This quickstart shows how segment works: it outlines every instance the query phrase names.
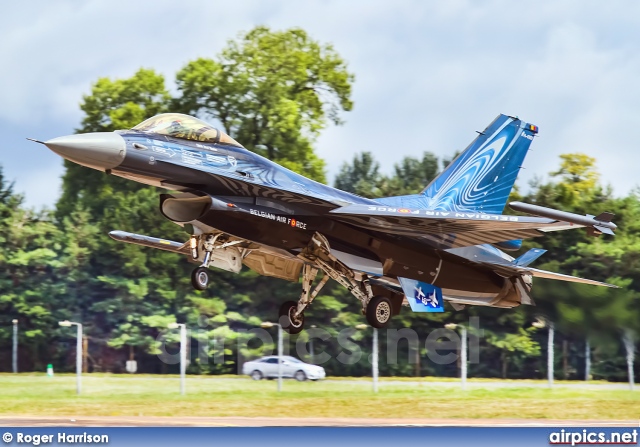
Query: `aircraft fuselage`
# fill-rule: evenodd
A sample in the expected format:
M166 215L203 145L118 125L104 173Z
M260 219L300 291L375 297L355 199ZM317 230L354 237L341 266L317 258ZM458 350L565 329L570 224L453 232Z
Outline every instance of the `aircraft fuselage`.
M328 238L333 249L379 262L384 276L413 278L434 284L459 297L462 290L471 294L485 293L489 300L504 292L504 279L487 269L478 268L460 257L434 247L426 242L419 244L414 240L404 240L402 236L391 235L364 230L333 219L327 212L346 203L377 204L374 200L364 198L329 187L305 178L245 149L219 146L135 133L121 132L127 146L126 155L120 166L111 169L110 173L141 182L174 190L207 194L236 206L210 211L197 219L211 227L240 238L283 249L294 254L305 247L315 232L319 232Z

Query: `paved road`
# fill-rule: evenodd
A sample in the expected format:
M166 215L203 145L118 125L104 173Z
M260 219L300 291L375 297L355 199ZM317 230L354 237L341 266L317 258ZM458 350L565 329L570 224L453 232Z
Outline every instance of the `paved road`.
M477 426L484 427L507 426L525 427L546 426L598 426L621 427L638 427L638 420L603 421L585 420L506 419L502 420L488 419L412 419L388 418L384 419L346 418L274 418L264 417L254 418L232 417L146 417L103 416L99 417L81 417L74 419L58 417L0 417L0 426L56 427L61 426L100 427L155 426L189 426L193 427L238 426L246 427L283 426Z
M513 380L500 381L496 380L488 381L469 379L467 383L467 388L549 388L547 381ZM598 390L629 390L629 383L610 383L575 381L571 382L563 381L554 383L553 387ZM459 388L462 384L458 381L383 380L379 380L379 387L394 386L451 387ZM250 380L247 376L229 377L223 377L195 375L187 377L187 381L194 380L231 381ZM179 377L155 377L130 375L126 376L119 375L115 380L179 380ZM355 380L334 380L330 379L323 380L324 383L349 384L371 386L371 379L364 378ZM103 380L105 376L98 377L85 374L82 380ZM25 375L13 377L28 379L32 376ZM73 378L75 376L67 375L65 377ZM640 386L636 386L635 390L640 390Z

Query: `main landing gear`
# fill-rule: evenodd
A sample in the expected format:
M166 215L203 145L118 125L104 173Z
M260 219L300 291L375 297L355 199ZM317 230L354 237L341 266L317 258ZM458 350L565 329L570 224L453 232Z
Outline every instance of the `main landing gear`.
M312 284L316 277L319 270L315 267L305 263L302 274L303 276L302 286L303 290L298 302L292 301L288 301L282 304L279 313L279 321L282 327L291 334L296 334L303 330L304 323L304 311L312 302L331 276L325 275L316 286L312 292L311 290Z
M376 328L381 328L386 326L393 315L393 307L390 299L384 296L374 296L368 277L363 274L355 272L331 254L328 241L321 234L317 233L313 236L309 246L298 256L306 262L303 268L302 292L298 302L288 301L281 306L279 314L279 321L283 329L292 334L296 334L302 331L304 324L304 312L330 278L347 288L362 303L362 310L369 324ZM313 290L311 288L320 269L325 274Z
M365 312L368 323L373 327L378 328L382 328L386 326L393 315L393 307L390 299L384 296L374 296L367 305Z

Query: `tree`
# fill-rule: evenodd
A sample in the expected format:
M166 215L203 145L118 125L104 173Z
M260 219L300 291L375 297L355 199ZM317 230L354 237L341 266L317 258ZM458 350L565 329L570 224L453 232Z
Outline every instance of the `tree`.
M374 158L372 153L368 152L364 152L355 155L351 165L344 163L339 174L336 177L334 183L336 188L365 197L373 198L383 196L380 188L383 180L379 172L379 164Z
M91 132L108 132L119 129L129 129L147 118L166 111L170 100L170 96L165 86L164 77L153 70L141 68L131 78L112 80L106 77L100 78L93 84L91 95L84 95L80 108L85 114L78 132L82 133Z
M551 173L552 176L560 179L557 185L558 197L563 203L575 206L581 202L588 201L601 191L599 183L599 174L595 167L595 158L579 153L560 154L562 162L559 170Z
M100 78L92 87L91 94L83 96L83 100L80 106L85 115L77 132L81 133L94 132L106 132L122 129L129 129L150 117L167 110L170 96L165 86L163 76L150 69L140 69L130 78L112 80L108 78ZM134 191L140 188L138 184L115 176L99 175L93 170L65 160L65 173L63 177L62 194L57 205L57 214L59 218L71 214L78 204L98 218L117 191Z
M387 177L380 173L380 166L371 152L362 152L354 156L351 164L344 163L334 182L336 188L370 198L417 194L427 186L438 174L438 159L432 152L424 152L422 159L411 157L405 157L398 163L394 165L394 171L392 177Z
M192 266L184 256L116 242L105 235L112 228L184 241L188 234L156 212L159 190L68 163L61 196L56 213L30 211L0 174L0 365L10 365L11 318L19 318L21 369L40 369L48 362L67 367L61 356L70 351L62 342L69 334L58 329L57 322L65 318L84 322L94 369L119 371L132 351L142 372L167 372L157 359L159 337L171 321L186 322L193 334L190 373L236 373L238 356L257 356L260 346L249 341L248 330L274 318L274 312L285 299L297 299L301 285L261 276L246 269L238 275L213 270L210 288L202 293L192 290L188 277ZM589 238L583 230L547 234L541 243L550 250L542 260L541 268L607 281L624 287L618 290L575 285L535 278L533 293L538 306L503 309L470 306L460 311L422 315L405 310L393 319L393 328L413 328L421 337L422 347L409 356L399 355L397 364L380 364L382 374L409 375L417 370L408 361L425 354L424 335L448 322L467 323L470 316L479 316L486 335L480 342L481 363L469 365L473 376L516 375L536 378L545 332L535 333L528 326L538 312L552 319L563 340L581 343L588 336L593 346L593 377L620 380L627 379L621 334L639 333L640 251L640 190L618 199L600 182L594 159L582 154L565 154L548 182L537 181L521 200L580 213L612 211L619 226L616 237ZM249 148L299 172L323 180L323 162L312 152L315 139L325 125L341 123L340 115L353 107L350 99L353 77L332 47L315 42L299 29L275 32L261 26L229 43L218 57L190 62L178 73L178 98L171 98L161 75L144 68L125 80L99 79L81 104L84 115L79 131L88 132L129 128L148 117L167 110L194 113L219 121L226 131ZM438 159L431 153L402 159L386 177L372 154L365 151L343 166L335 186L370 198L418 193L439 173ZM316 299L307 321L331 332L330 340L316 340L316 353L323 350L334 356L325 366L329 374L367 374L370 331L354 332L350 338L365 345L361 361L345 366L334 357L343 350L335 335L362 322L360 304L343 288L330 282ZM456 366L418 362L418 373L454 375ZM227 356L224 364L196 359L200 347L206 354ZM569 349L567 357L573 369L583 350ZM525 240L525 248L536 246L539 240ZM386 337L381 337L381 352L386 352ZM171 332L167 341L174 343L177 335Z
M354 76L347 71L346 64L331 45L323 45L311 39L303 29L295 28L284 31L272 31L266 27L258 27L236 39L232 40L216 59L201 58L187 64L177 75L177 85L181 96L174 101L177 108L188 114L200 114L219 121L227 133L251 150L315 180L324 181L324 163L313 151L313 144L320 131L329 123L341 124L340 112L352 110L351 87Z
M63 280L69 260L65 253L66 240L54 223L50 212L46 211L37 212L23 208L23 196L13 193L13 186L5 181L0 168L0 346L10 347L12 319L18 319L20 330L21 363L29 363L37 367L41 367L56 354L48 347L57 327L57 317L61 315L60 308L74 308L76 303L70 300L66 292L66 284Z
M487 337L487 342L492 345L501 350L501 375L503 379L507 378L508 368L509 362L516 363L522 361L521 357L530 356L540 356L540 347L538 343L531 338L531 333L535 331L535 328L526 328L519 327L516 333L498 333L488 332Z
M180 227L165 219L157 211L159 190L113 176L102 175L90 169L67 162L62 196L58 204L59 227L69 234L70 252L81 253L84 262L73 266L64 284L79 301L73 312L85 323L86 334L94 340L89 349L111 349L109 361L98 368L120 369L133 350L143 369L145 360L158 351L157 337L168 321L186 321L191 327L204 321L215 321L214 329L202 328L216 335L254 326L262 320L252 315L266 315L280 304L284 290L292 290L292 298L298 294L298 286L283 287L279 280L258 277L252 272L244 272L237 276L218 271L212 277L209 291L193 292L188 279L192 267L183 256L112 241L105 233L115 229L182 240L188 236ZM332 47L312 41L300 29L274 33L259 27L236 42L232 41L214 63L221 70L202 73L201 68L210 66L204 59L190 63L178 74L178 85L183 96L171 99L166 89L163 77L152 70L141 69L130 78L113 80L101 77L92 87L91 93L84 96L81 108L85 114L79 132L98 132L132 127L150 116L169 110L221 118L226 130L258 152L271 146L272 153L265 153L284 165L322 180L322 164L313 152L312 141L329 121L339 123L338 111L351 109L350 84L352 77ZM217 109L207 107L190 109L192 104L208 104L209 86L229 102ZM192 364L192 370L229 372L228 366ZM271 290L269 298L255 297L259 295ZM79 237L86 238L83 246ZM114 359L113 349L119 353Z
M386 181L383 187L385 196L391 196L417 194L425 188L439 173L439 163L437 158L432 152L424 152L422 159L410 157L406 157L399 163L394 165L394 171L393 176Z

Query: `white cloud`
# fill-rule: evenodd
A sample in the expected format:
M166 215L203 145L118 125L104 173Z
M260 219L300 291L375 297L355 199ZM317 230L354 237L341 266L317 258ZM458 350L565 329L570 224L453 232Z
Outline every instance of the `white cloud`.
M404 155L419 155L426 149L445 156L465 147L475 134L501 112L515 114L540 126L542 136L535 141L520 182L557 168L557 154L581 151L596 157L604 178L622 195L636 184L634 130L640 116L637 107L640 91L635 85L640 66L640 4L611 1L605 9L595 1L552 1L527 5L504 1L477 2L458 0L444 2L392 1L228 2L224 4L204 0L178 3L167 0L137 2L85 1L15 3L0 19L0 29L7 44L0 47L0 132L13 132L17 127L41 128L43 138L71 133L82 117L77 104L99 76L127 77L141 66L156 68L169 79L190 59L216 54L229 38L260 23L280 29L299 25L320 41L332 43L356 75L354 111L345 115L346 125L328 129L319 140L318 153L327 160L332 175L356 151L372 150L387 170ZM24 164L21 155L29 143L16 140L15 146L0 145L8 177L15 177L31 203L53 202L50 186L43 194L35 178L56 182L62 168L46 166L47 177L33 174L42 171L42 163Z
M62 162L45 167L30 170L23 175L20 182L15 185L15 192L24 194L25 198L30 199L27 202L29 206L38 209L52 206L57 200L61 193L61 172Z

